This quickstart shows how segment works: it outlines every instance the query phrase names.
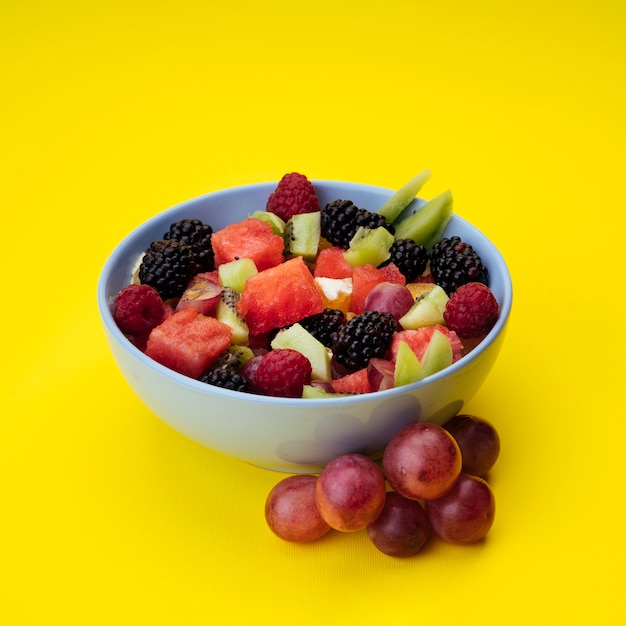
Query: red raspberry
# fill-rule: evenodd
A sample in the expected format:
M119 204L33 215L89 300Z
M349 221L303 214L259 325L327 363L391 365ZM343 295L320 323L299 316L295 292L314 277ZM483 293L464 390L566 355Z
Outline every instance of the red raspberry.
M319 199L311 182L303 175L295 172L284 174L273 193L269 196L266 207L266 210L275 214L286 222L294 215L298 214L315 212L320 211Z
M463 339L484 337L495 324L498 318L499 306L494 294L484 284L476 282L469 282L455 290L447 304L443 316L448 328L454 331Z
M121 290L116 297L113 308L113 316L119 328L125 335L133 337L146 337L152 329L161 323L167 315L167 308L156 289L146 284L130 284Z
M291 349L275 349L263 355L249 374L250 390L263 395L283 397L302 397L303 385L311 383L312 367L310 361L301 353Z

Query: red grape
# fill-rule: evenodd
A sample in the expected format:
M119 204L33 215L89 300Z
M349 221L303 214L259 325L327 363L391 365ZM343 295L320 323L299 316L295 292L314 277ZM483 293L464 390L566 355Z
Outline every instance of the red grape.
M427 516L423 507L419 502L405 498L396 492L388 492L383 510L376 520L367 526L367 533L373 544L383 553L395 557L406 557L415 555L420 551L427 541L430 535L430 528Z
M483 418L467 414L459 414L450 419L443 427L452 434L459 446L462 456L462 471L475 476L485 476L494 465L499 455L500 449L500 441L499 436L493 425Z
M269 493L265 506L265 515L268 526L277 536L284 540L297 543L307 543L320 538L330 530L330 526L320 516L315 500L315 488L317 480L316 476L303 474L290 476L277 483Z
M386 487L384 476L375 462L370 458L360 454L345 454L334 459L320 473L316 487L316 501L321 516L332 528L347 532L356 531L364 528L378 517L385 503Z
M474 542L484 537L492 527L495 514L495 499L490 487L484 479L464 473L459 476L453 487L441 497L425 503L425 509L432 528L437 535L447 541L454 543L467 543Z
M414 500L429 500L439 497L451 487L461 472L462 461L459 447L451 434L440 426L431 423L417 422L405 427L390 440L383 454L382 465L387 479L392 488L405 497Z
M415 301L410 291L403 285L386 281L377 284L371 290L365 299L364 308L365 311L375 310L382 312L388 312L397 320L404 316L412 306Z

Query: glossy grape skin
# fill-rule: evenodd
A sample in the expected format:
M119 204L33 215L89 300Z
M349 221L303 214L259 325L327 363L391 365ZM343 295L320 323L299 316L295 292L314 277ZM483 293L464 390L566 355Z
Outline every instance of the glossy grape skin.
M385 504L386 486L384 476L376 463L370 458L360 454L345 454L334 459L323 469L318 478L315 495L318 509L323 519L334 529L345 532L351 532L363 529L377 518Z
M452 543L471 543L482 539L490 530L493 524L495 515L495 499L491 489L485 480L479 477L462 473L452 488L439 498L425 503L425 509L432 529L440 538Z
M265 505L265 516L267 524L274 534L286 541L297 543L309 543L320 538L330 530L330 526L324 521L319 513L315 500L315 488L317 480L316 476L303 474L286 477L275 485L268 495Z
M499 436L494 426L486 420L477 416L466 414L457 414L442 426L452 434L459 446L462 456L462 471L476 476L485 476L493 467L500 453L500 441Z
M399 557L407 557L415 555L423 548L431 534L428 518L422 505L418 501L408 499L395 492L388 492L383 510L374 522L367 526L367 532L370 539L376 548L388 556Z
M381 312L389 312L397 321L405 315L415 302L414 298L410 291L403 285L385 281L374 286L365 299L364 308L365 311L375 310Z
M416 422L405 427L393 437L386 447L383 454L382 465L386 478L393 489L405 497L414 500L429 500L437 498L447 491L454 483L461 471L462 463L461 453L458 445L450 433L436 424L421 422Z

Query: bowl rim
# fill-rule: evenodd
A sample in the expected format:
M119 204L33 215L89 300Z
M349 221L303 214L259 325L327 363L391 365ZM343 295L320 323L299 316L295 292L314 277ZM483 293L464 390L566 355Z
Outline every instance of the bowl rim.
M116 244L108 256L99 275L97 287L97 302L101 320L108 332L117 343L144 366L182 386L198 392L203 392L229 400L241 399L243 393L209 385L174 371L147 356L126 337L117 326L112 315L111 304L107 297L107 281L113 267L124 254L123 250L127 242L139 236L142 231L149 230L154 224L193 202L200 202L208 197L235 192L246 189L276 186L278 181L267 181L227 187L191 198L158 212L132 230ZM481 356L503 331L510 316L513 299L512 279L506 262L499 250L483 232L460 215L454 213L453 218L476 232L490 244L492 253L502 270L503 282L503 295L499 302L500 312L498 321L481 342L468 354L449 366L415 383L371 393L323 398L286 398L245 393L246 399L269 405L278 404L285 407L303 408L351 406L414 392L421 387L429 385L466 367ZM313 185L330 185L360 188L364 191L378 191L390 195L395 191L382 186L338 180L320 179L310 179ZM418 206L426 201L417 197Z

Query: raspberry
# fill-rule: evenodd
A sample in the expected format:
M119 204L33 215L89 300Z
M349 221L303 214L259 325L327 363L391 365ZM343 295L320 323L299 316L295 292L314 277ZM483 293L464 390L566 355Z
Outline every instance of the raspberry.
M449 296L460 286L469 282L478 282L488 285L488 270L483 264L481 259L470 244L463 241L457 235L449 238L443 238L432 247L430 254L430 263L431 271L436 283L441 286Z
M487 334L495 324L498 318L499 305L492 291L482 283L470 282L458 288L453 294L447 304L443 317L449 329L455 331L461 339L480 338Z
M394 241L390 249L390 257L378 267L383 267L391 263L395 264L406 279L407 283L412 282L422 275L427 266L429 260L428 253L425 247L417 243L411 239L401 239Z
M160 324L166 318L166 308L158 292L152 286L140 284L130 284L121 290L116 297L113 308L113 316L120 330L127 336L138 337L147 336L153 328Z
M263 355L251 370L249 375L250 390L260 394L281 397L301 397L304 385L311 382L312 367L310 362L302 353L286 348L273 350Z
M284 174L273 193L269 196L266 207L266 210L275 214L286 222L294 215L298 214L315 212L320 211L319 201L312 183L303 175L295 172Z
M332 349L335 360L349 370L355 371L365 367L371 358L384 358L391 344L392 339L397 326L394 317L389 313L372 310L356 315L335 333L333 339Z

